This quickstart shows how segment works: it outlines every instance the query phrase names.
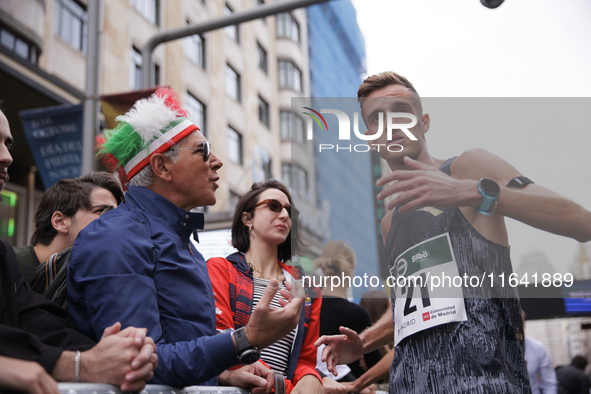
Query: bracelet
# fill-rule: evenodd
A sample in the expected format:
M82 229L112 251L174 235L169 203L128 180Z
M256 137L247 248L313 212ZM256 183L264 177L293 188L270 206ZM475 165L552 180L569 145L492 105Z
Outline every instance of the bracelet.
M75 381L76 383L80 383L81 379L80 378L80 361L81 355L80 351L77 351L75 357Z

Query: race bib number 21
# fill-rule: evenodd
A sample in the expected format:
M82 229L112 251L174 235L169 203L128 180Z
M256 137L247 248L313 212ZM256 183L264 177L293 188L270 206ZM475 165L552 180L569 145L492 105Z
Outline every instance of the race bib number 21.
M462 287L455 287L450 283L443 283L431 280L434 276L443 277L454 277L459 276L458 268L450 241L449 234L445 233L422 242L413 246L398 256L390 270L391 276L395 278L394 333L396 346L403 339L420 331L428 329L439 325L467 320ZM437 287L433 286L436 282Z

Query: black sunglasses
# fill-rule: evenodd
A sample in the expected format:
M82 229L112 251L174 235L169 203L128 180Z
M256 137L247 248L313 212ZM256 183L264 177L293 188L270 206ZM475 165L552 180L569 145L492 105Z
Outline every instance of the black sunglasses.
M288 214L291 219L296 219L299 215L299 211L295 208L291 206L285 206L277 200L273 199L267 199L262 201L255 205L253 210L262 205L267 205L272 212L281 213L284 208L285 208Z
M197 152L202 152L202 154L204 162L208 161L212 150L210 142L206 141L205 141L201 143L195 148L174 148L174 150L190 150L196 153Z

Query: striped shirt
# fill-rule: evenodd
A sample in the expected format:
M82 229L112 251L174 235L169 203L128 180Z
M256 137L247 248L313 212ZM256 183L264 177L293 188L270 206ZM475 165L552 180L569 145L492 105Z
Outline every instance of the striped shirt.
M286 377L292 347L296 333L297 327L284 337L266 348L261 350L261 359L275 372L281 373ZM253 277L253 311L260 300L269 282L269 280ZM271 303L271 308L280 308L281 306L278 301L281 296L278 290L274 298ZM283 283L279 282L279 289L286 289Z

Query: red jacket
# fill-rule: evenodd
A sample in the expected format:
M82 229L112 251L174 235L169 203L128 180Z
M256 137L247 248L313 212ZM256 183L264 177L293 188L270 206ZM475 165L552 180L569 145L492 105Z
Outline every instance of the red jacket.
M237 329L247 324L252 310L253 284L252 273L242 253L235 253L225 258L218 257L210 259L207 264L215 297L216 313L216 328L220 331L231 329ZM316 370L317 351L313 344L319 338L320 311L322 302L319 289L311 288L306 288L306 299L298 327L298 331L292 348L286 381L286 393L290 392L304 375L314 375L322 382L320 375ZM299 267L289 266L279 262L281 268L287 271L297 280L304 272Z

